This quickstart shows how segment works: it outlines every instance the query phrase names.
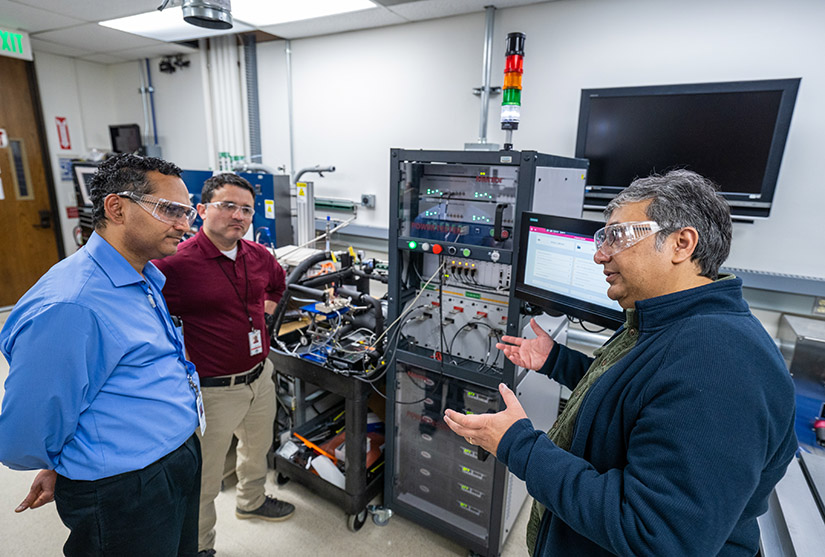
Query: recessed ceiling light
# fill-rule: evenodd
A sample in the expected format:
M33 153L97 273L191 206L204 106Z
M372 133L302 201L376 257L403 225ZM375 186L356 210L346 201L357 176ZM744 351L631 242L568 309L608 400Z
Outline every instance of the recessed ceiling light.
M232 12L234 17L258 27L309 19L374 8L377 6L370 0L302 0L298 1L290 0L232 0Z
M232 28L223 30L217 29L209 29L192 25L184 21L180 6L166 8L162 11L155 10L142 14L100 22L100 25L149 38L164 41L181 41L213 36L250 31L254 29L242 22L236 20Z

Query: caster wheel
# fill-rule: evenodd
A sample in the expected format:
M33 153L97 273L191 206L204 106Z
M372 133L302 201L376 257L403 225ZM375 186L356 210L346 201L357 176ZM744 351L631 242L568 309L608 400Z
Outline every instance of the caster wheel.
M367 510L365 509L357 514L353 515L348 515L347 522L347 526L350 531L355 532L359 531L363 526L366 522L368 514Z
M370 505L367 509L370 514L372 514L372 519L375 524L382 527L387 525L389 521L393 514L391 509L378 505Z
M280 473L278 473L276 479L277 484L279 485L283 485L287 484L290 480L290 478Z

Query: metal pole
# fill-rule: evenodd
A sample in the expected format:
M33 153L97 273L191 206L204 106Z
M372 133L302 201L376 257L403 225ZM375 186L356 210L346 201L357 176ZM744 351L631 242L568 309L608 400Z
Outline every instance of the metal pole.
M294 143L293 120L292 62L291 57L292 52L290 40L285 40L286 67L287 87L288 113L288 123L289 145L290 168L289 169L290 174L293 178L293 185L295 181Z
M484 144L487 142L487 131L490 91L492 53L493 33L496 7L492 6L485 6L486 16L485 39L483 58L482 84L481 95L481 106L479 134L479 143Z

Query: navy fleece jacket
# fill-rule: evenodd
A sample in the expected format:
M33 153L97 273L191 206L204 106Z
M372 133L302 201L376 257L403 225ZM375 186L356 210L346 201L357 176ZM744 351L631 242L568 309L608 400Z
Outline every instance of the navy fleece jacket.
M571 451L561 450L526 419L516 422L503 436L496 455L517 476L525 481L530 494L547 507L538 534L536 556L564 555L751 556L757 553L759 532L756 518L767 509L767 498L796 452L797 442L794 432L794 391L788 371L775 344L750 311L742 296L740 279L733 279L638 302L639 338L635 347L592 386L579 409ZM572 389L587 370L593 359L557 344L540 371Z

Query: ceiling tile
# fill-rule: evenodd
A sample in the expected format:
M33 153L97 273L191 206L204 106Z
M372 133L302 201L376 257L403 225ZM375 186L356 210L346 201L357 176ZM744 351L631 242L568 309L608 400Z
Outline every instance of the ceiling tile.
M409 20L419 21L485 11L486 6L494 4L496 8L500 9L531 4L546 3L554 0L498 0L493 3L489 0L421 0L415 2L411 2L388 6L389 10Z
M83 21L44 10L23 5L7 0L0 0L0 25L29 33L76 25L83 23Z
M50 42L35 38L31 38L32 49L36 56L37 51L61 55L68 57L75 57L83 55L93 54L93 51L89 49L74 48L63 45Z
M155 9L161 4L163 0L12 0L16 3L27 5L54 13L90 22L94 22L151 11Z
M372 9L311 19L307 20L261 27L263 31L288 39L315 36L398 24L407 22L404 18L382 7Z
M188 54L197 52L198 49L175 43L166 43L141 48L118 51L111 51L110 54L130 60L134 60L146 58L154 58L179 54Z
M102 64L115 64L124 62L129 61L129 58L125 58L111 54L105 53L98 53L95 54L80 56L79 59L91 62L94 62Z
M146 38L101 26L95 23L88 23L80 26L34 34L33 37L78 48L90 50L96 52L105 52L156 45L158 41Z
M97 25L98 21L128 16L155 10L163 0L0 0L0 25L29 32L34 50L64 55L86 57L101 54L108 54L116 58L134 59L186 52L186 47L146 38ZM261 30L286 39L317 36L471 13L482 12L492 0L374 0L377 5L371 9L302 21L261 27ZM499 9L558 0L496 0L495 5ZM179 0L173 0L170 5L179 5ZM95 61L111 60L101 57Z

